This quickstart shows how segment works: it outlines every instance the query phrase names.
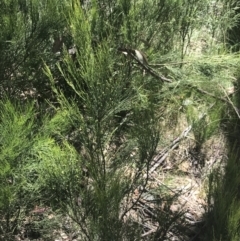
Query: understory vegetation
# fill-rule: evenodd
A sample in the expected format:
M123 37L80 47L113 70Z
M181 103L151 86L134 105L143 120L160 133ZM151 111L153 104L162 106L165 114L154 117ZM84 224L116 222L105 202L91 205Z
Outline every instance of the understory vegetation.
M135 241L146 240L163 241L167 240L200 241L240 241L240 103L239 4L237 0L102 0L1 0L0 5L0 220L0 240L10 241L15 240Z

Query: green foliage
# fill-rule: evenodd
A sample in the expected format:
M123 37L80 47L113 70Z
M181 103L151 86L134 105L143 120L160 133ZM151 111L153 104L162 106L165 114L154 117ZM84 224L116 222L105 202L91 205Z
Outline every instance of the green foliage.
M239 119L235 111L239 106L239 94L237 93L233 99L231 108L225 108L222 121L223 122L228 140L229 153L227 162L225 167L218 170L210 176L209 189L209 209L206 215L206 225L204 238L207 240L239 240L240 236L239 223L240 219L239 212L239 181L240 183L239 174ZM237 78L237 83L234 84L238 86L239 82L238 73L238 67L236 67L234 73Z
M20 230L24 229L23 222L33 209L35 205L39 205L39 199L43 203L49 203L48 198L52 195L48 192L48 197L44 200L43 198L46 193L42 188L44 182L41 178L42 173L38 173L45 170L41 168L44 163L46 167L51 168L51 160L62 158L67 155L67 162L64 166L58 164L62 169L69 165L69 147L64 154L61 154L61 149L49 135L56 134L57 126L59 122L45 118L46 125L45 129L38 126L39 122L36 121L37 115L34 110L34 103L11 102L6 98L0 102L1 109L0 114L0 129L1 133L0 144L1 149L0 152L0 210L0 235L6 240L12 240L14 234L20 233ZM47 229L51 229L51 223L47 222L48 219L43 219L44 225ZM45 232L45 230L40 230L40 233ZM45 134L41 133L43 129ZM57 118L61 121L63 119ZM37 222L36 225L41 224ZM47 161L46 165L44 161Z
M228 240L232 241L239 240L240 236L239 223L240 218L239 213L239 196L238 192L239 182L239 174L238 151L235 152L233 149L230 157L227 164L226 168L226 172L224 176L219 172L213 173L210 179L209 200L209 208L207 216L207 223L205 232L205 236L206 240Z
M27 201L23 199L21 191L24 181L23 166L33 144L32 140L35 130L33 105L31 104L24 106L12 103L9 100L5 99L0 102L0 123L0 130L1 134L0 143L1 150L0 155L0 164L1 168L0 175L0 208L1 218L0 233L5 234L13 232L17 227L19 218L23 208Z
M52 46L51 39L55 31L61 31L63 30L65 18L63 16L62 10L67 7L67 3L64 1L37 1L30 0L24 1L12 1L2 1L1 5L0 16L1 33L0 36L0 51L1 55L0 60L0 66L1 92L6 92L12 97L20 96L24 93L27 98L40 96L44 99L49 93L49 89L44 75L42 71L42 59L50 63L53 61Z
M44 189L53 195L52 200L56 199L60 208L69 214L82 230L82 234L86 240L120 240L131 232L133 223L124 224L122 218L128 210L128 204L124 200L126 195L131 195L138 185L146 185L146 181L143 177L143 170L147 169L155 151L158 140L158 133L155 126L154 108L146 108L151 106L151 102L143 102L138 98L139 92L134 91L135 87L130 84L128 91L126 88L124 68L119 70L115 69L117 57L115 53L107 48L104 42L95 49L89 48L85 50L86 58L77 55L77 61L81 71L75 69L71 59L65 57L63 66L59 66L59 70L67 83L75 93L74 102L67 100L55 86L53 76L48 66L45 71L52 83L61 105L60 113L64 110L69 110L66 119L73 124L74 140L76 144L76 156L71 159L68 154L72 152L63 149L66 144L62 143L61 150L57 148L58 158L54 160L54 151L52 157L43 158L51 160L51 168L45 161L41 161L44 170L40 172L45 174L41 182L45 182ZM65 160L72 163L66 167ZM125 129L121 127L123 124L129 127ZM126 138L126 142L119 141L122 138ZM120 115L120 124L116 121ZM87 169L87 176L82 172ZM130 174L125 173L127 167ZM122 118L121 113L126 113ZM62 151L66 156L60 154ZM63 181L61 175L65 176ZM77 107L76 103L81 103Z
M47 149L51 150L51 157L43 155L42 149L37 155L43 169L38 173L45 173L39 180L43 185L46 195L52 193L51 201L55 200L54 207L58 202L58 208L68 213L81 229L84 240L121 240L130 235L138 236L139 229L131 230L135 223L130 221L124 224L123 219L129 209L129 200L124 198L132 196L135 189L140 185L145 186L148 179L143 178L144 171L148 169L158 142L154 104L150 98L153 89L150 85L146 91L144 79L137 73L130 78L126 66L118 64L119 58L114 50L110 49L109 45L114 37L110 35L92 48L90 26L82 10L76 9L68 20L73 32L74 41L79 44L79 52L74 63L66 54L58 68L65 82L73 91L74 101L66 97L57 86L50 68L46 65L45 72L49 78L60 105L57 115L66 111L65 121L72 124L72 133L66 137L70 143L74 143L75 149L65 149L67 144L63 141L53 152L55 144L52 139L48 141L49 145ZM49 121L50 126L61 122L61 118L54 118L55 122ZM81 37L84 32L85 41L81 42ZM71 158L68 153L75 153ZM123 143L122 138L127 139Z
M71 217L81 230L80 236L84 240L139 240L143 229L136 221L128 218L129 211L138 204L138 199L134 204L130 203L137 189L141 195L149 179L147 173L159 140L157 113L168 121L177 123L179 114L187 114L188 122L193 125L193 132L199 149L204 142L219 130L223 111L227 102L234 109L234 103L222 99L226 94L225 90L232 82L231 76L239 64L239 56L228 54L191 59L186 57L194 31L207 26L210 30L212 39L223 40L223 47L227 38L226 31L234 27L238 20L236 1L226 1L182 0L134 1L118 0L70 1L3 0L0 4L0 91L7 94L11 100L3 99L0 103L0 181L0 233L6 239L10 233L19 233L24 215L31 215L31 211L35 205L46 206ZM238 199L236 195L236 187L238 180L233 161L227 170L223 185L217 175L211 187L210 193L216 201L213 211L209 216L217 235L210 232L214 239L239 240L238 223ZM149 63L156 63L154 70L172 79L173 83L165 84L148 74L142 75L143 68L130 56L126 57L116 49L122 45L143 50L148 54ZM157 240L166 240L168 231L181 219L182 212L170 216L171 199L165 211L160 210L162 199L158 204L154 221L158 226L156 233L148 237ZM53 52L53 40L63 38L64 44L58 57ZM46 219L31 224L39 231L44 227L43 234L50 226ZM67 49L76 45L76 56L70 56ZM228 190L228 197L224 192L229 185L234 187ZM186 63L174 63L185 58ZM222 233L223 227L227 227L228 232ZM34 99L34 103L28 104L28 99ZM233 179L228 179L231 174ZM205 52L211 54L211 50Z
M198 102L196 107L193 103L187 106L187 116L189 121L192 125L194 137L195 137L197 150L201 150L201 145L213 135L218 133L221 121L222 111L223 106L222 103L210 104L212 105L208 107L204 106L200 106Z

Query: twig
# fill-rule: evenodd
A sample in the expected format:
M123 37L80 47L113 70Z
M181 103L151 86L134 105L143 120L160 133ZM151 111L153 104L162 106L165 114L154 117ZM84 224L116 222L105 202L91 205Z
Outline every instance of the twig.
M135 55L131 53L131 51L126 50L130 56L138 62L138 64L140 64L143 68L145 70L151 75L154 77L155 77L162 80L163 81L171 83L172 81L172 80L165 77L157 73L152 69L151 70L150 66L148 66L142 63Z
M147 232L145 232L145 233L140 236L143 237L144 237L149 235L155 232L156 232L156 228L154 229L152 229Z
M149 66L154 67L162 66L173 65L179 65L191 63L192 62L174 62L170 63L158 64L149 64Z
M222 89L226 96L228 100L228 102L233 108L239 119L240 119L239 111L238 110L229 97L225 89L220 85L219 85L221 89Z
M187 136L190 131L191 131L192 127L190 124L181 134L181 135L174 140L173 140L171 144L167 147L159 154L153 159L153 163L151 168L149 170L149 175L155 171L163 162L166 158L171 150L173 150L178 146L180 141ZM145 173L144 177L146 175Z
M204 90L200 88L195 85L188 84L189 86L194 88L199 92L210 96L216 99L220 99L219 100L229 103L228 102L225 98L216 96L215 95Z
M139 201L141 198L143 194L143 192L142 190L139 194L139 195L136 199L132 199L132 205L130 205L130 207L125 210L121 215L120 220L124 220L123 219L127 213L135 207L139 202ZM146 186L148 181L148 177L149 177L148 173L146 174L144 174L145 182L143 186L142 185L143 189L145 189ZM132 184L131 187L132 189Z
M215 96L215 95L208 92L199 88L196 86L190 85L190 86L195 88L195 89L201 93L208 95L212 97L220 100L226 102L226 103L231 105L233 108L239 119L240 119L240 115L238 110L229 97L229 96L224 88L220 85L219 85L225 94L226 98L220 97Z

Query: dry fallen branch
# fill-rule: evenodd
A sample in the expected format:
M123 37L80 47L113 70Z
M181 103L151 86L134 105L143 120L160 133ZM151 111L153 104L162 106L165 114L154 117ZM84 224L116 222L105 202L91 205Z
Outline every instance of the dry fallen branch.
M179 144L181 140L183 140L188 134L191 131L192 127L190 124L181 134L181 135L174 140L172 142L169 146L164 148L159 154L155 156L151 165L151 167L148 172L148 175L150 175L162 164L168 155L170 151L174 150ZM144 176L145 178L147 175L146 173Z
M150 230L149 231L144 233L144 234L141 235L141 237L144 237L156 232L156 230L158 229L154 228Z

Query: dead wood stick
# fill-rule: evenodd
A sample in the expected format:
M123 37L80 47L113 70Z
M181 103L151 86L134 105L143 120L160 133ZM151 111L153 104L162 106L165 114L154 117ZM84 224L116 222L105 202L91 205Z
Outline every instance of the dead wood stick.
M144 234L141 235L141 237L144 237L156 232L157 229L155 228L150 230L149 231L144 233Z
M178 137L174 140L172 142L168 147L164 148L164 150L153 159L153 163L150 165L152 166L149 170L149 175L155 171L163 162L166 158L171 150L173 150L178 146L180 141L186 137L191 130L192 128L192 126L190 125L181 133L179 137Z

